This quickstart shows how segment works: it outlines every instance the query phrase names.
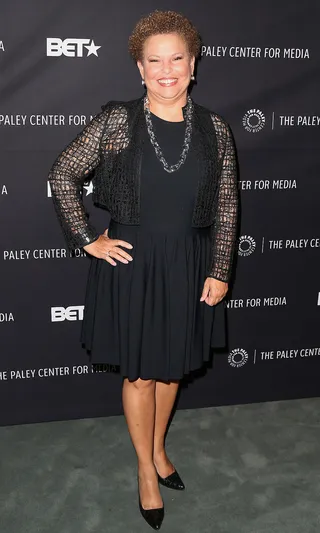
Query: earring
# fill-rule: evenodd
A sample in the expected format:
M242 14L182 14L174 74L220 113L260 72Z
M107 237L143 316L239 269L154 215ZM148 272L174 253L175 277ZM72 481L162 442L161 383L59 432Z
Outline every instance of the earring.
M143 86L145 83L143 78L141 82Z
M195 79L195 78L193 74L192 73L191 80L194 81Z

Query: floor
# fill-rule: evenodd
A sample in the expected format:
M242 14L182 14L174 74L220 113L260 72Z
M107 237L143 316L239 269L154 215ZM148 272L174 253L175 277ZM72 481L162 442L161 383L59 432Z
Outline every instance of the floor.
M166 514L160 531L171 533L319 533L320 526L320 398L176 411L167 438L167 451L185 483L187 489L181 493L161 487ZM140 515L137 504L136 459L123 416L3 427L0 430L0 533L126 533L152 531Z

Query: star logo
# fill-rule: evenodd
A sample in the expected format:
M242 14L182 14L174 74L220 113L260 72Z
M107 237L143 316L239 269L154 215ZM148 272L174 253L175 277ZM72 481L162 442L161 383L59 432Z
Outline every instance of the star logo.
M91 180L88 184L83 186L83 190L84 188L87 192L86 191L86 196L89 196L87 195L92 194L93 190L93 183Z
M84 45L87 50L88 50L87 57L93 54L98 57L98 55L97 50L102 47L101 46L97 46L94 44L94 40L92 40L90 44L91 45Z

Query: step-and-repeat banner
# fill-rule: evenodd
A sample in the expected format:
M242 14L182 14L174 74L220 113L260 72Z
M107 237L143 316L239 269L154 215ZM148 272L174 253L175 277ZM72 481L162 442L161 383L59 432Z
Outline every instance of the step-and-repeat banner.
M227 301L228 349L214 352L211 366L183 382L178 407L185 408L318 396L320 363L320 283L319 279L320 225L319 205L320 191L320 108L319 104L320 58L318 31L320 7L316 1L266 2L227 0L223 2L199 2L139 0L72 2L29 0L23 3L13 0L0 8L0 60L1 78L0 126L1 270L0 323L1 344L0 375L1 425L108 415L121 413L121 379L116 368L106 365L92 367L79 341L86 281L90 260L80 249L72 257L67 250L53 207L47 176L54 159L108 100L129 100L142 95L141 79L136 66L127 53L127 40L137 20L154 9L171 9L184 12L199 29L203 42L192 95L197 102L221 114L231 125L237 146L239 163L240 225L235 265L235 274ZM92 185L88 181L83 188L83 199L93 222L101 232L108 226L108 214L92 205Z

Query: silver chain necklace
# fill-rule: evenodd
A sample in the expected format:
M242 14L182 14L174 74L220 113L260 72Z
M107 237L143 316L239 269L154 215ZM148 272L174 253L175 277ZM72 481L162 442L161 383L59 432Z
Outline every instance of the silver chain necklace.
M160 146L156 138L152 123L151 114L149 107L149 100L147 94L144 98L144 110L149 137L158 158L167 172L171 173L179 169L184 162L186 158L190 145L192 129L193 103L189 94L187 98L186 113L186 124L185 135L183 144L183 148L179 159L177 163L170 166L164 157L164 156Z

